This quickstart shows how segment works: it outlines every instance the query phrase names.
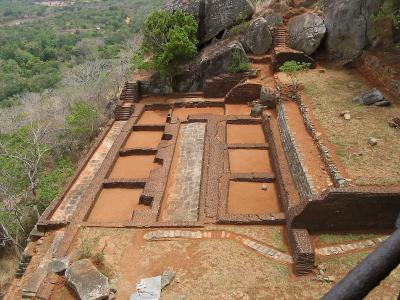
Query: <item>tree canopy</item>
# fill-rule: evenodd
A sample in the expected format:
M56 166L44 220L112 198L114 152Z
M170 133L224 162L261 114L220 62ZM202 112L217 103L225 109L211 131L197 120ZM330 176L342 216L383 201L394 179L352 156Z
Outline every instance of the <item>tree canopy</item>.
M137 67L145 69L154 69L160 72L161 76L164 78L173 73L178 65L185 62L195 56L197 52L197 30L198 26L197 22L193 16L185 14L181 9L174 11L156 11L149 15L144 23L143 30L143 43L141 48L141 52L136 54L134 58ZM148 60L143 59L147 54Z

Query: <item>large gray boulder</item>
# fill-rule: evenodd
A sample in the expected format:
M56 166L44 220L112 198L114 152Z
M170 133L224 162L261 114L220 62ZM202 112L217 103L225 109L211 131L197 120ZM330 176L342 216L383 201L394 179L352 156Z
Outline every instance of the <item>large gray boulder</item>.
M177 92L192 92L201 90L205 82L205 80L221 74L228 73L231 71L232 66L240 62L248 62L247 56L240 42L236 41L231 42L221 41L221 42L213 44L201 51L194 59L191 63L184 68L175 76L173 81L175 82L174 90Z
M240 42L236 41L229 42L227 41L220 41L205 48L188 64L180 68L172 78L162 80L157 72L149 79L141 81L141 92L144 94L165 94L173 92L192 92L201 90L206 80L212 78L221 74L230 73L232 66L240 62L248 62L247 56Z
M326 47L329 54L333 57L340 60L344 63L351 62L360 55L368 43L367 36L367 23L369 18L365 0L336 0L334 1L325 1L324 9L325 15L325 24L327 29L326 42Z
M280 14L271 10L267 10L263 15L263 17L266 21L268 26L271 28L277 27L283 25L283 16Z
M252 53L257 54L263 54L267 53L270 49L273 43L273 39L270 30L269 30L267 21L264 18L260 17L254 20L253 20L246 32L243 40L247 47Z
M380 102L385 101L384 95L378 89L374 88L374 89L369 90L354 98L353 101L358 103L362 105L371 105Z
M254 12L254 6L250 0L194 0L190 1L184 0L172 0L167 2L166 8L172 10L180 8L186 12L192 14L197 20L199 24L198 35L199 43L203 44L211 40L221 32L227 29L241 21L250 18Z
M84 259L78 261L74 263L66 270L65 274L66 280L68 284L76 293L80 300L95 300L108 299L112 294L112 287L109 282L108 278L98 271L96 267L88 259Z
M321 42L324 37L326 32L326 28L323 20L317 15L313 13L307 13L300 15L296 16L290 19L289 24L289 46L297 50L302 51L309 55L313 54L317 50L321 43Z

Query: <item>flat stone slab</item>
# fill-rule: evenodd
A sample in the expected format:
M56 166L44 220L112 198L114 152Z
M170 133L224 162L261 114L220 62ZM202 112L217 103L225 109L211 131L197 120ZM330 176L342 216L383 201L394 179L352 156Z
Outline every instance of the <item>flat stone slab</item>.
M84 259L78 261L73 264L67 269L65 274L66 280L68 284L77 294L81 300L93 300L108 299L111 293L111 287L108 278L98 271L96 267L88 259Z
M38 266L27 283L23 289L23 295L30 295L34 294L35 296L38 291L40 286L48 273L48 266L51 261L54 254L57 250L62 240L64 235L64 231L57 232L51 245L48 249Z

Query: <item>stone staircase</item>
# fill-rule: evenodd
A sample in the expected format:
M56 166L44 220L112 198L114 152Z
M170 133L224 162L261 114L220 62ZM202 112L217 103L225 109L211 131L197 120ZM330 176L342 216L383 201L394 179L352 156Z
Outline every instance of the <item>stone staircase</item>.
M117 121L127 121L131 116L135 109L134 103L139 102L140 97L139 86L139 82L126 82L120 96L118 103L114 111L114 116Z
M124 101L125 102L130 102L134 103L138 102L140 97L139 94L139 83L137 82L125 82L125 84L120 96L120 100Z
M274 34L274 47L288 47L288 30L286 26L275 27L273 34Z
M117 106L114 111L114 115L116 120L119 121L128 121L134 111L134 104L132 103L126 102L128 103L117 105Z

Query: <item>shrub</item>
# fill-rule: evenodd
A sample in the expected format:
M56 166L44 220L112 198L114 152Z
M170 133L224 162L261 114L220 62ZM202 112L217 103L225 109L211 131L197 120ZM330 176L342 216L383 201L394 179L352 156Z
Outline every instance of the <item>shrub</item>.
M173 12L165 11L157 11L152 13L146 20L143 27L143 43L140 52L134 55L134 63L138 68L145 69L154 69L160 72L161 77L165 78L175 72L176 67L180 64L185 62L195 56L197 52L197 30L198 24L192 15L186 15L181 9ZM151 57L146 61L144 58L145 55Z
M250 65L248 61L244 60L240 52L239 51L235 51L234 53L233 51L233 64L229 67L229 71L233 73L247 72L250 68Z
M291 60L293 61L287 61L278 69L282 72L286 73L289 77L291 80L292 87L296 90L298 89L298 81L297 74L301 72L309 69L311 65L310 63L299 62L295 61Z
M374 15L371 16L372 21L377 21L390 17L392 18L393 24L396 29L400 29L400 11L396 0L385 0L379 11Z

